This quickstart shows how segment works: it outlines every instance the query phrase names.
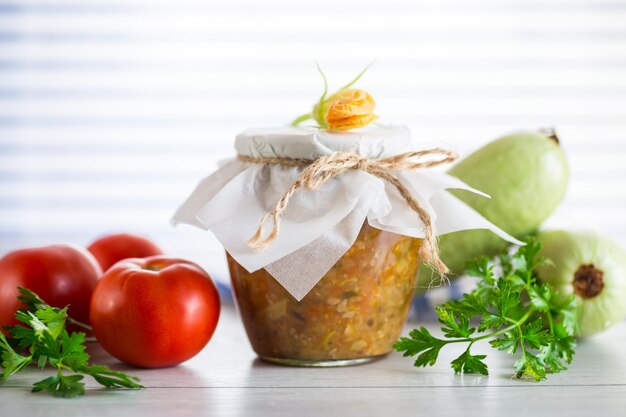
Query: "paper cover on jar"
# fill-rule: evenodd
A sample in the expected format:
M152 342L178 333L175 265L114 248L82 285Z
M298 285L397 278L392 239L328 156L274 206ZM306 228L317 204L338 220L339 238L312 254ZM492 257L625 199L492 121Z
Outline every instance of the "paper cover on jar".
M234 259L250 272L265 268L295 299L302 299L354 243L365 220L372 226L384 230L418 238L424 238L424 229L420 219L393 185L365 171L351 170L334 177L318 190L299 189L293 194L281 219L280 232L274 241L262 251L254 250L247 242L255 233L261 220L300 176L303 167L274 164L255 164L234 158L223 162L217 171L202 181L174 215L173 223L187 223L212 232ZM235 146L238 155L267 158L282 157L312 160L338 152L348 152L375 159L396 155L420 148L412 145L409 130L403 126L384 127L375 126L341 133L312 128L286 127L248 129L236 137ZM488 229L511 243L522 243L485 219L480 214L446 191L450 189L463 189L488 197L454 177L431 169L394 171L394 176L402 182L431 217L435 231L438 235L466 229Z

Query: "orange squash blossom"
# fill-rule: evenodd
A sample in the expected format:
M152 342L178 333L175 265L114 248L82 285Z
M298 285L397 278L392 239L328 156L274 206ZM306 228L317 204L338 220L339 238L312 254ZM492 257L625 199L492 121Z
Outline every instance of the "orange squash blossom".
M362 90L356 89L347 89L339 92L330 97L325 119L329 129L334 130L347 130L362 127L376 120L377 116L373 114L375 106L375 102L370 94Z
M324 91L321 97L314 107L312 112L304 114L293 121L291 125L296 126L302 122L311 119L315 120L321 128L343 131L363 127L377 119L377 117L374 113L375 103L371 95L363 90L350 88L365 72L370 66L366 67L356 78L333 94L327 97L328 90L326 77L318 66L318 70L322 76L324 81Z

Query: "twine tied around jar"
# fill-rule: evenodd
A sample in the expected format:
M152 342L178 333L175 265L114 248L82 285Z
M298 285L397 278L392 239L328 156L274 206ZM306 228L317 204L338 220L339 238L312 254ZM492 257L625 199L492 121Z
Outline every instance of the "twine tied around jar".
M392 172L395 171L428 168L452 162L457 159L457 154L452 151L438 148L404 153L385 158L375 159L370 159L354 153L346 152L336 152L313 160L296 158L280 157L254 157L243 155L237 155L238 159L244 162L259 164L280 165L304 167L299 177L281 197L272 211L266 213L262 219L255 234L248 242L249 246L258 251L263 250L276 239L280 232L280 218L287 206L293 194L300 188L308 190L317 190L334 177L348 171L355 170L361 170L382 179L395 186L410 208L415 211L423 225L425 237L420 248L420 256L435 270L444 276L448 271L447 266L441 261L431 216L419 203L413 196L410 191ZM273 222L273 227L269 235L263 239L265 225L271 218Z

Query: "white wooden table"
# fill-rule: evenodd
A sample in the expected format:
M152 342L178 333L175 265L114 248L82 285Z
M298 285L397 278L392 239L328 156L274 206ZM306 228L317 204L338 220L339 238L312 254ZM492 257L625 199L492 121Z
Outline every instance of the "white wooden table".
M94 360L140 376L146 389L139 391L117 391L100 389L90 382L85 396L77 399L57 399L45 394L30 394L30 384L43 377L44 372L34 369L0 386L0 416L44 417L57 416L69 417L130 416L286 416L428 416L480 417L517 415L532 416L626 416L626 322L607 332L579 345L575 359L569 371L549 377L548 381L539 383L512 379L512 359L485 346L476 346L487 352L491 376L454 375L448 361L461 351L452 348L443 351L439 363L433 368L413 368L411 360L394 353L374 363L347 368L311 369L284 367L265 363L257 359L250 348L242 327L232 308L225 307L213 341L197 356L179 367L154 370L140 370L128 368L111 358L96 345L91 352Z

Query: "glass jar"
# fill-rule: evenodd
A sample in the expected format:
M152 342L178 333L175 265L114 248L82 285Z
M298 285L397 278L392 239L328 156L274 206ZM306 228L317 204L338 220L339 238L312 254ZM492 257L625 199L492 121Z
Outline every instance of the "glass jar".
M264 360L276 363L298 366L341 366L367 362L390 352L401 332L410 308L415 286L417 269L420 261L418 252L421 240L373 228L365 222L356 241L314 288L299 303L264 268L251 274L228 255L228 263L235 295L240 314L253 349Z

